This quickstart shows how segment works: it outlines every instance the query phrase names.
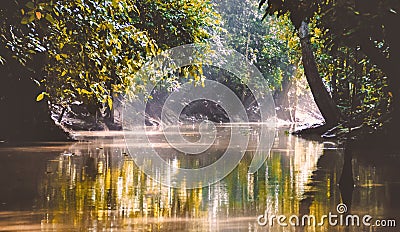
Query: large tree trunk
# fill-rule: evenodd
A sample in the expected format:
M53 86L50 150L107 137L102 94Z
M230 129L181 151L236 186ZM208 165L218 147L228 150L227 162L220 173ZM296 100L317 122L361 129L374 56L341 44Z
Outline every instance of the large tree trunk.
M318 71L317 65L315 59L311 46L308 29L307 23L303 21L299 29L299 34L301 43L302 53L302 58L305 74L312 93L315 101L321 113L325 120L326 126L333 126L339 122L340 118L340 112L327 90Z

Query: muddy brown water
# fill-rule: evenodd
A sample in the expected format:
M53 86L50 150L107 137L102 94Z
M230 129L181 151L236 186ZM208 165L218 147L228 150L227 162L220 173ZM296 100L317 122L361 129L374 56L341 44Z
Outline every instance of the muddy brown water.
M121 132L82 132L77 135L85 141L69 143L49 143L12 145L3 144L0 148L0 231L400 231L399 227L388 226L389 223L400 223L400 157L396 154L373 162L354 157L351 162L354 187L341 192L338 184L342 172L345 150L341 148L333 141L326 142L305 140L285 133L286 127L277 130L273 147L264 165L254 174L249 174L247 170L252 158L252 148L248 151L235 169L222 180L210 186L193 190L171 188L160 184L142 173L128 154ZM288 218L293 215L314 215L318 223L323 215L333 214L342 215L337 212L337 206L345 197L349 198L347 213L360 216L371 215L371 223L384 219L387 226L331 226L326 219L324 225L298 226L279 226L276 220L272 225L260 225L257 218L261 215L283 215ZM186 157L176 153L168 153L162 158L175 162L182 166L193 164L208 165L220 157L219 148L206 155ZM164 145L161 139L155 144L162 150ZM221 146L225 144L222 137Z

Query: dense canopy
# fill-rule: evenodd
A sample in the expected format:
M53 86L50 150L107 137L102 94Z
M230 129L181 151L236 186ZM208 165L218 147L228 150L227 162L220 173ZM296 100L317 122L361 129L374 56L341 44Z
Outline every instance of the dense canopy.
M399 2L394 0L376 1L283 1L279 0L245 1L213 1L207 0L161 1L139 0L71 1L19 0L2 4L0 15L2 19L0 27L0 60L2 68L9 78L2 80L5 84L23 85L16 80L34 83L34 87L23 91L27 99L32 98L38 102L48 102L65 110L71 104L85 104L89 113L112 118L113 102L120 93L134 94L142 90L145 80L137 78L135 74L147 60L166 49L184 44L207 42L218 43L236 50L243 54L258 67L275 91L276 102L283 110L297 106L289 106L288 93L293 80L306 78L317 104L329 128L324 128L320 133L338 125L340 129L360 126L370 132L384 125L398 125L400 90L399 68L396 62L400 57L399 35L396 31L396 24L399 20ZM178 73L163 79L163 86L169 89L177 87L189 75L196 83L204 79L201 66L184 68ZM14 95L5 91L2 105L15 104ZM235 83L234 77L224 81ZM289 117L282 115L286 121Z

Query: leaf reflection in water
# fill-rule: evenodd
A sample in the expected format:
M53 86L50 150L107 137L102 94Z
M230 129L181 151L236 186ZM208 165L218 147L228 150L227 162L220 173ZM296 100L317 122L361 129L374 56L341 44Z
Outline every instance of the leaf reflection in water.
M317 142L305 141L299 138L285 135L278 138L268 160L256 174L248 174L248 169L253 153L252 148L247 152L243 160L231 174L221 181L209 187L190 190L169 188L146 176L138 168L130 156L125 156L123 146L115 146L115 144L123 144L120 137L90 137L90 143L80 143L71 147L69 151L78 155L72 156L66 156L60 155L57 160L48 161L47 166L48 171L41 183L42 207L48 211L50 218L47 224L74 225L71 227L86 227L107 228L111 226L117 226L126 229L184 228L205 231L225 228L233 225L237 228L257 227L255 217L269 206L275 212L297 213L299 208L299 201L311 187L307 185L323 150L323 145ZM178 155L172 153L162 158L178 166L183 162L188 162ZM162 143L158 142L156 146L163 147ZM237 221L236 225L227 221ZM94 149L99 146L105 149ZM213 157L207 158L214 161Z
M335 144L311 141L285 134L286 128L278 131L273 148L265 164L254 175L247 172L254 150L250 148L234 171L222 180L208 187L189 190L169 188L146 176L138 168L125 149L121 133L90 132L79 135L87 142L81 142L70 145L60 144L0 148L0 163L5 164L0 169L1 183L0 230L15 231L25 230L60 231L74 230L159 231L257 231L269 229L261 227L257 224L257 217L266 210L277 215L312 214L317 218L330 212L335 212L336 206L341 200L338 184L343 164L343 150L337 149ZM395 196L399 188L399 178L396 171L399 162L395 161L372 165L367 162L361 162L356 155L353 161L353 172L356 186L353 195L352 213L363 214L367 213L380 218L389 217L390 212L398 215L398 205ZM163 158L177 166L195 164L197 157L189 162L173 152ZM344 228L323 226L319 228L309 227L300 229L306 231L340 231ZM286 227L274 227L272 231L294 231L300 228ZM353 227L348 231L357 231L362 228ZM209 162L214 160L211 156Z

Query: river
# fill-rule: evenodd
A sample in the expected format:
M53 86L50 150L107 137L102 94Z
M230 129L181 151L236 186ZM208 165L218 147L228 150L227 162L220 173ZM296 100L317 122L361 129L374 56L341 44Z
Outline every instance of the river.
M58 143L2 144L0 150L0 231L203 231L399 231L398 227L387 226L394 220L399 224L400 208L400 155L381 156L377 159L364 158L363 154L354 154L347 164L349 172L345 178L354 180L354 189L352 184L339 188L339 183L347 151L334 141L318 141L306 140L287 133L288 128L281 128L276 131L273 146L266 161L256 173L249 174L248 169L252 156L252 150L247 151L242 160L229 175L212 185L196 189L172 188L161 184L141 172L128 152L121 132L82 132L77 134L81 142ZM290 217L293 223L296 216L300 218L304 215L314 215L318 224L322 216L332 214L347 216L337 211L340 203L346 204L347 214L372 217L371 223L384 219L385 227L362 225L333 225L326 219L322 225L300 226L282 226L273 218L264 225L265 219L272 215ZM213 162L219 158L218 153L205 156L185 157L171 153L162 158L180 166L185 166L188 162L203 166ZM162 148L163 144L157 143Z

